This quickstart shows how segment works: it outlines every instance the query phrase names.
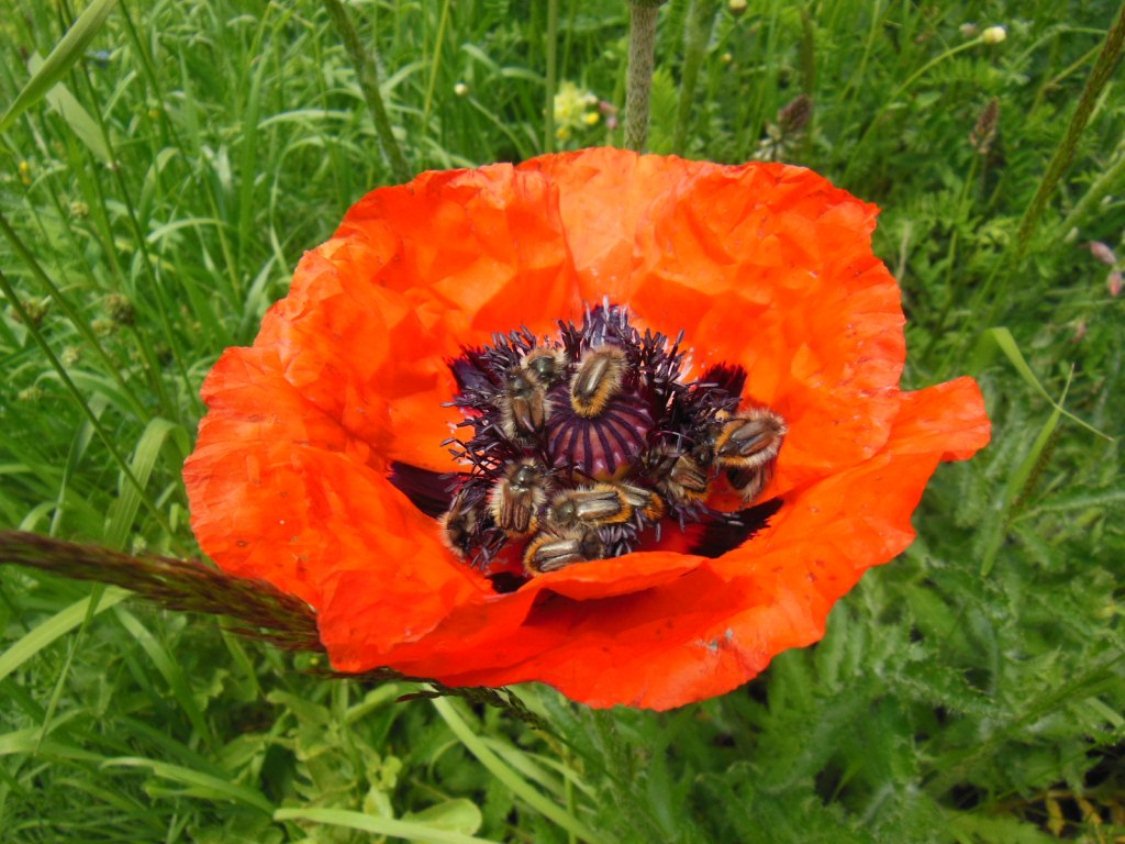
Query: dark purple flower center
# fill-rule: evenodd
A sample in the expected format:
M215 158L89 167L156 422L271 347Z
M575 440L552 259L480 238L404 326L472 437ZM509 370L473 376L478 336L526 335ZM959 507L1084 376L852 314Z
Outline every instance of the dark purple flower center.
M512 566L514 548L524 576L534 576L587 560L617 556L660 541L662 524L669 521L690 532L690 552L716 556L748 539L781 504L777 500L725 514L707 506L709 495L721 486L738 493L749 506L770 480L787 428L779 415L762 406L739 411L747 374L741 366L714 365L697 380L685 382L682 339L632 327L623 308L606 304L589 310L580 326L561 322L556 337L538 337L526 329L494 337L491 345L467 350L450 364L459 389L451 404L463 410L465 435L444 442L467 469L446 480L444 497L423 471L398 464L392 480L425 511L439 516L447 545L462 559L490 573Z

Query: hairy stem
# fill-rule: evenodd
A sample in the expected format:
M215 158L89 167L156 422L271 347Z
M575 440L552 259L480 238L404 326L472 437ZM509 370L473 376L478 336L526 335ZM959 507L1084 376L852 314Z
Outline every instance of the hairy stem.
M649 102L652 83L658 10L664 0L631 0L631 22L630 26L626 100L625 143L627 148L638 152L643 151L647 141L649 118Z
M1069 238L1071 231L1074 227L1083 223L1085 219L1095 207L1110 191L1113 186L1125 183L1125 143L1119 147L1119 152L1116 162L1098 176L1078 202L1074 206L1061 225L1059 230L1064 237Z
M1027 252L1031 237L1048 202L1073 160L1076 147L1103 90L1111 78L1125 43L1125 2L1119 8L1117 18L1109 31L1064 135L1049 163L1036 192L1024 213L1014 241L1011 260L997 262L994 269L980 289L974 311L984 315L983 326L995 324L1002 303L1006 300L1005 285L1017 278ZM1005 278L998 288L997 283L1004 270L1008 270Z

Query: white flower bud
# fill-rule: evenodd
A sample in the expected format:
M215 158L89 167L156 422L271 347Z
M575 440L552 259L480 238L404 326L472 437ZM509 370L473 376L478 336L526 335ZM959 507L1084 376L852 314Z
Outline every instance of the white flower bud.
M1007 38L1006 28L1001 25L994 25L987 28L982 32L981 37L982 42L989 45L994 45L1002 43Z

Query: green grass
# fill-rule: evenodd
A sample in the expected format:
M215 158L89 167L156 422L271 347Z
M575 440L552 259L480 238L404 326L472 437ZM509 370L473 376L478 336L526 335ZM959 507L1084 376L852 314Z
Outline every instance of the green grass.
M395 702L415 687L320 679L302 659L238 640L212 619L161 612L119 594L12 567L0 568L0 828L4 841L375 841L736 841L1041 842L1055 838L1048 816L1061 809L1065 836L1103 842L1125 833L1125 672L1121 585L1125 548L1119 438L1125 411L1121 303L1086 244L1101 240L1125 256L1125 103L1120 76L1100 88L1082 130L1067 133L1118 7L1111 2L752 2L741 18L715 2L675 0L661 13L650 149L736 163L754 155L784 106L803 93L814 102L811 123L783 139L781 153L884 208L875 247L904 286L910 357L905 383L914 388L967 372L981 378L995 425L994 444L970 463L940 469L915 519L921 536L899 562L872 572L834 612L824 643L782 656L744 690L668 714L587 711L538 686L514 692L550 729L535 729L506 708L456 700ZM201 413L198 385L224 346L251 342L266 306L282 295L301 252L326 238L351 201L393 178L349 55L322 4L122 0L35 98L20 100L34 54L46 60L86 4L0 1L0 110L13 109L0 141L0 369L0 526L178 555L194 553L179 470ZM625 2L560 0L555 48L550 49L548 3L527 0L371 1L345 5L377 72L383 102L410 171L522 159L548 148L622 142L605 120L556 141L545 125L548 69L616 106L624 103ZM998 103L998 130L987 147L969 138L990 100ZM986 46L960 30L965 23L1007 25L1004 43ZM685 28L704 26L685 63L695 91L683 97Z

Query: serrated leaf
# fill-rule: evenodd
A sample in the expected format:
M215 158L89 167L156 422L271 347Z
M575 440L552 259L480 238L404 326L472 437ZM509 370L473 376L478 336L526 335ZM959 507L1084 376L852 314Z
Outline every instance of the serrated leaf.
M903 667L896 679L895 687L904 698L942 707L952 712L983 717L995 717L998 713L998 706L969 685L961 672L949 667L931 663L917 663Z
M965 844L1057 844L1057 840L1032 826L1017 819L1007 816L989 816L977 813L959 812L950 812L948 817L949 829L956 841Z

